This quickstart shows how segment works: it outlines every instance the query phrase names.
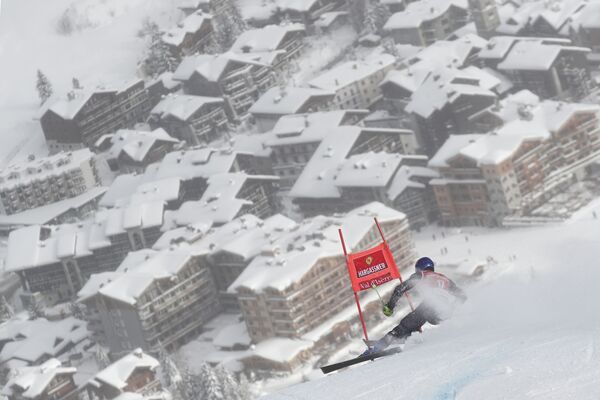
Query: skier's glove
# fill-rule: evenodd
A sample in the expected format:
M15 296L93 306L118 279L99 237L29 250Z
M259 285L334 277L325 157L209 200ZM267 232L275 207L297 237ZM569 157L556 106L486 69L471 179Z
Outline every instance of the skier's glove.
M393 312L393 309L388 305L384 305L383 308L383 314L387 317L388 317L392 316Z

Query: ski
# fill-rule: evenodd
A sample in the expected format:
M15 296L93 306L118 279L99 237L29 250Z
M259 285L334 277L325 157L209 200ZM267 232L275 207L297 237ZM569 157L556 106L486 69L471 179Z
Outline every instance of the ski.
M395 347L375 354L363 356L356 357L356 358L329 365L320 368L324 374L336 371L340 369L344 368L367 361L371 361L379 358L398 353L403 350L399 347Z

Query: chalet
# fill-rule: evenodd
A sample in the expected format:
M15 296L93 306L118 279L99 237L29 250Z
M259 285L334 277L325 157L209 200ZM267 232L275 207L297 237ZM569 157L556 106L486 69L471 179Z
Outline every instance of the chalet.
M203 54L185 58L174 73L174 79L183 83L184 92L191 95L224 98L228 114L232 119L239 120L248 117L248 110L261 94L274 85L275 75L272 69L272 65L278 53L273 51L268 53L250 53L244 54L228 53L217 55L209 55Z
M14 373L5 386L2 392L9 400L44 400L48 399L61 400L74 400L78 399L77 387L73 378L77 368L71 367L63 367L59 360L53 358L38 366L17 368Z
M86 147L92 147L97 140L104 134L111 133L119 129L132 128L136 123L145 121L150 110L150 102L148 93L142 80L135 80L122 85L107 87L99 87L93 90L81 89L71 92L66 99L60 99L54 102L49 100L49 105L42 111L41 124L51 154L64 150L71 150Z
M215 40L213 30L212 19L212 15L200 11L196 11L188 16L174 28L165 32L162 36L162 41L168 45L172 54L179 57L205 51L207 47L213 45Z
M131 352L99 372L85 384L85 389L90 399L95 400L111 400L126 392L130 392L144 394L161 391L162 387L157 374L157 370L160 364L156 359L145 353L140 349L136 349Z
M288 88L274 87L263 94L252 106L249 110L261 132L266 132L272 129L279 119L283 116L293 114L309 113L328 110L336 93L320 89L293 87Z
M383 27L384 31L391 35L396 43L408 44L425 47L439 40L445 39L453 32L468 23L468 11L467 0L422 0L408 4L405 9L392 15Z
M95 144L95 148L103 154L106 159L112 171L119 171L122 173L143 172L147 166L162 159L164 156L180 143L178 140L172 137L162 128L158 128L153 131L120 130L115 133L102 136Z
M229 122L223 98L188 95L170 95L163 98L151 111L149 121L151 127L160 127L176 138L185 141L190 145L206 144L217 139L227 131Z

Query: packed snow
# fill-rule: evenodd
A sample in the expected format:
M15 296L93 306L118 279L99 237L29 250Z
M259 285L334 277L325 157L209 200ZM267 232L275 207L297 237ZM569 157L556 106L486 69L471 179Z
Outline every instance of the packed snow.
M493 259L501 268L497 277L474 285L467 290L469 299L452 319L407 340L403 353L358 366L309 383L288 388L265 398L270 400L309 399L359 399L370 398L379 400L418 399L545 399L597 399L600 394L600 371L597 367L600 357L600 324L596 316L600 314L600 300L597 288L600 272L596 267L600 252L596 242L600 232L600 222L592 213L600 208L600 201L596 201L565 224L503 231L470 228L441 230L429 228L416 235L417 251L437 259L442 271L451 273L466 260ZM439 256L443 248L447 248L447 255Z

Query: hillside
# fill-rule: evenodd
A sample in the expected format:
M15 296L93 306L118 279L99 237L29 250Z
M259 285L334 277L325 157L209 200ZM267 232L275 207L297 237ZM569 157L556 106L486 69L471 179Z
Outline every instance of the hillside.
M39 101L36 90L36 72L39 68L48 76L56 94L63 95L71 88L72 78L78 78L82 85L95 85L116 80L129 80L136 76L137 62L143 55L145 44L137 35L144 19L148 17L164 26L169 26L176 22L180 15L176 7L181 1L144 0L3 0L0 18L0 90L2 94L0 100L0 139L2 143L0 150L0 167L10 161L18 161L31 153L43 155L47 151L38 119ZM60 20L66 14L72 27L71 34L59 33Z
M597 202L566 224L549 227L516 230L511 233L477 233L469 236L469 246L503 259L506 254L519 254L512 267L496 279L470 287L469 300L456 314L454 319L409 339L403 353L283 390L266 398L270 400L309 399L367 399L388 400L409 399L456 400L487 399L597 399L600 394L600 320L600 294L598 290L600 249L596 242L600 234L600 221L592 217L591 210L599 207ZM463 234L455 231L446 238L457 243L452 249L459 253L459 237L466 244ZM423 251L435 242L425 242L423 232L418 250Z

